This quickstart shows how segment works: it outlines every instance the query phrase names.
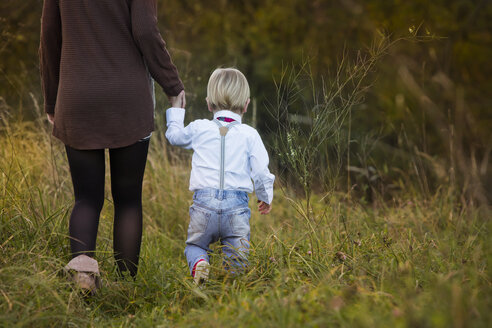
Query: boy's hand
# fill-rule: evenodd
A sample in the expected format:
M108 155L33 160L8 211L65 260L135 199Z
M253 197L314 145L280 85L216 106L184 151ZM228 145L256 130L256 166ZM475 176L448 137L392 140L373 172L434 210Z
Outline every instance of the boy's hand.
M186 104L185 93L185 91L183 90L176 96L172 96L168 98L171 103L171 106L177 108L184 108Z
M272 206L271 204L268 204L262 201L258 201L258 209L260 213L260 214L264 215L268 214L271 210Z
M53 125L54 123L54 115L52 114L47 114L47 118L49 122L49 123Z

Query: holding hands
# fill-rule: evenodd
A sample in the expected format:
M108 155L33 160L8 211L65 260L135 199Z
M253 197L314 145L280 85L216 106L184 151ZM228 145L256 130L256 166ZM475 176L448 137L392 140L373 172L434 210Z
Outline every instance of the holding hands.
M186 102L185 95L185 91L183 90L176 96L172 96L168 97L169 101L170 102L172 107L179 108L185 108Z

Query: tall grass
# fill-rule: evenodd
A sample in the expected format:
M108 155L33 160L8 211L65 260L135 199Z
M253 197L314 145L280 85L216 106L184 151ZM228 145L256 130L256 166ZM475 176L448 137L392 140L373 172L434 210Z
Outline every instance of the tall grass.
M287 186L283 186L285 192L276 191L273 212L267 217L252 213L252 246L249 272L234 278L221 269L220 249L213 255L211 281L203 288L196 288L189 277L183 251L191 194L187 189L190 153L167 149L162 127L153 135L144 185L144 235L139 272L136 281L118 280L111 249L112 207L109 191L102 215L96 254L103 276L103 289L94 297L86 300L68 282L60 270L69 258L68 219L73 200L70 178L62 145L49 135L50 128L41 113L35 122L15 122L3 117L0 136L0 326L126 326L145 327L162 326L257 327L397 326L408 327L487 327L491 319L490 252L489 223L486 210L459 206L442 191L424 199L415 195L368 207L337 193L311 193L309 207L316 216L315 220L304 220L305 214L292 204L306 207L306 197L296 198ZM158 118L158 126L163 127L162 113Z

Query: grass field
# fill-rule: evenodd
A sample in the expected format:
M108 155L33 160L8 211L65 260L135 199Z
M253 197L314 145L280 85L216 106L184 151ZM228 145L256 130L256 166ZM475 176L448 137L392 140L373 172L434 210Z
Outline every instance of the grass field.
M63 146L50 136L46 122L40 119L34 122L10 123L2 127L0 144L0 326L103 326L280 327L491 327L492 292L490 277L491 254L490 221L487 210L462 205L444 188L431 197L423 198L410 193L390 202L366 205L340 194L314 195L312 212L305 215L302 202L287 189L277 188L272 212L269 216L251 215L252 244L249 272L234 278L221 269L219 249L212 261L211 282L199 289L191 281L183 253L191 194L187 189L189 171L176 152L168 154L161 130L153 135L144 185L144 233L139 272L136 281L117 279L112 254L112 207L109 187L99 229L97 257L103 274L103 289L94 297L86 300L68 283L61 270L69 258L68 223L73 197Z

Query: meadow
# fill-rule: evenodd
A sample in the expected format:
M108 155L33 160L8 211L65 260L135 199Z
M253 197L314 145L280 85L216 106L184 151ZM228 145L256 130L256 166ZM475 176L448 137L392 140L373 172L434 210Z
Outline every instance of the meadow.
M50 127L43 115L38 114L35 121L17 121L3 116L0 139L0 327L44 326L181 327L487 327L492 323L490 267L491 257L490 221L488 209L460 201L452 189L444 187L427 196L408 190L389 200L366 202L341 191L310 192L309 201L287 184L277 181L272 213L265 217L252 210L252 245L248 272L232 278L221 268L220 249L216 246L212 261L211 280L200 289L190 279L183 252L192 193L187 190L189 173L189 153L169 149L163 134L163 120L161 111L158 116L158 130L153 134L144 183L144 233L139 271L136 281L117 278L112 252L112 203L108 186L99 230L96 256L101 266L103 287L95 297L86 298L69 283L61 269L69 259L68 224L73 196L63 145L50 135ZM249 205L254 208L257 202L252 194Z
M488 327L492 325L491 250L491 144L492 8L489 1L437 0L433 1L341 0L238 1L158 0L158 24L187 91L187 119L203 118L207 78L216 66L235 66L245 73L251 85L252 104L244 120L258 129L269 151L273 173L277 176L273 209L268 217L257 214L255 195L250 198L252 239L249 270L233 278L223 270L219 246L214 247L211 280L202 288L193 285L183 253L192 194L188 189L190 153L169 146L164 136L166 96L157 89L157 115L144 182L144 233L137 279L118 279L112 252L112 226L113 208L107 172L106 199L100 222L96 257L101 267L103 287L96 296L88 298L72 287L62 269L70 258L68 223L73 202L73 191L63 144L51 136L51 127L43 114L38 51L42 4L40 0L0 1L0 327Z

